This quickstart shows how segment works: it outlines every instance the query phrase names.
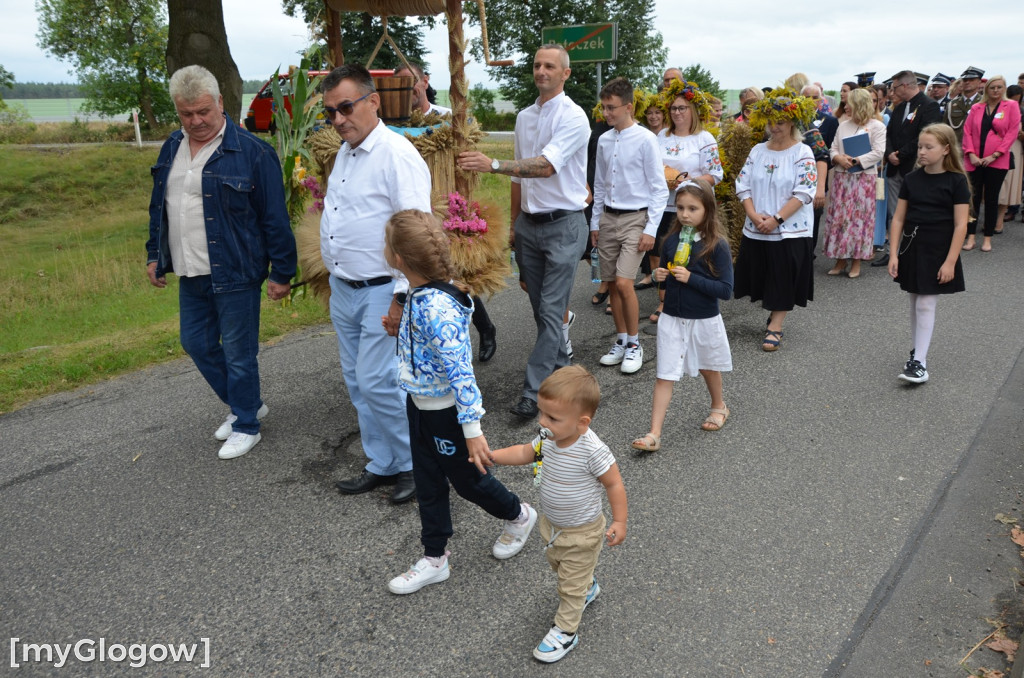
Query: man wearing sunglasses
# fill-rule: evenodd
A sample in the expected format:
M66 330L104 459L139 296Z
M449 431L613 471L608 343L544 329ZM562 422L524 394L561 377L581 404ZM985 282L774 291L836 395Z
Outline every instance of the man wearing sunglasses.
M395 340L381 324L381 318L387 316L389 328L396 331L409 282L386 264L383 251L385 224L394 213L408 208L431 212L431 176L423 159L409 140L386 127L377 115L380 99L369 71L358 65L348 64L335 68L324 78L321 88L326 116L343 141L329 177L321 223L321 254L330 276L330 315L337 335L344 380L357 413L363 449L369 460L361 475L336 483L342 494L361 494L381 485L395 485L391 500L395 504L413 499L415 492L404 396L398 386Z

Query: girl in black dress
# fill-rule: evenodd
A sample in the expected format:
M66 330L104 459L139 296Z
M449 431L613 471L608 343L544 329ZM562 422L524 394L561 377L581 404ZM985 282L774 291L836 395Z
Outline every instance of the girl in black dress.
M965 291L964 277L959 255L966 236L971 193L953 128L936 122L920 132L918 143L918 168L907 175L899 193L899 200L892 221L890 239L892 246L888 267L889 273L911 297L911 333L914 346L899 378L915 384L928 382L927 355L933 330L938 295Z

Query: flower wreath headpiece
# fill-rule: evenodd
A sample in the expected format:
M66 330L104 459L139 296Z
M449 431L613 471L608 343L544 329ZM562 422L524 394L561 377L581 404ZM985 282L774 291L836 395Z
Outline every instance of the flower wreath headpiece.
M692 103L702 124L707 125L712 119L712 109L710 100L707 94L701 90L698 84L691 81L685 82L675 78L670 85L658 95L660 99L660 105L667 112L673 102L677 97L681 97Z
M751 108L750 119L751 126L764 127L777 122L789 120L803 128L810 124L814 119L818 107L812 98L798 95L786 88L777 88L768 93L765 98L754 103Z
M633 104L634 106L633 118L642 124L645 120L646 111L651 102L653 95L640 88L634 88ZM605 121L600 101L599 100L592 110L592 116L595 121Z

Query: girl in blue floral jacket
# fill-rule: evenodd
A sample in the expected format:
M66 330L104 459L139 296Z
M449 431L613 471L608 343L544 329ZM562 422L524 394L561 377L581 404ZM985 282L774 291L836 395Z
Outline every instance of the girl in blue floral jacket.
M427 585L444 581L449 577L447 542L453 533L449 500L449 482L460 495L506 523L491 552L498 559L510 558L521 550L537 519L537 511L521 501L488 472L489 448L479 422L485 411L473 370L469 326L474 304L466 292L450 282L455 274L450 259L448 238L436 216L415 210L407 210L396 213L388 222L385 235L385 254L388 264L405 274L410 286L398 331L399 385L407 394L407 411L416 491L422 527L421 538L426 554L405 573L389 581L389 590L397 594L410 594ZM381 318L387 328L388 317Z

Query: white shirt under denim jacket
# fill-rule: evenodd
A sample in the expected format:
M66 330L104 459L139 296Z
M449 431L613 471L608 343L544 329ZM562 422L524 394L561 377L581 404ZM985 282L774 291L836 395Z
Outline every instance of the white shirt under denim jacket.
M472 348L469 335L469 323L473 310L473 304L468 295L460 294L460 301L443 290L430 287L418 287L410 290L404 308L398 337L399 375L400 388L410 394L415 405L421 410L444 410L454 405L465 437L470 438L482 435L480 420L485 413L472 366Z
M745 219L742 236L754 239L772 241L800 237L813 237L813 201L818 180L816 164L811 151L805 143L796 143L788 149L777 151L769 149L766 143L760 143L752 149L735 183L737 198L741 201L751 197L756 212L775 216L791 198L796 197L802 202L801 207L774 231L765 235L754 227L749 217Z

